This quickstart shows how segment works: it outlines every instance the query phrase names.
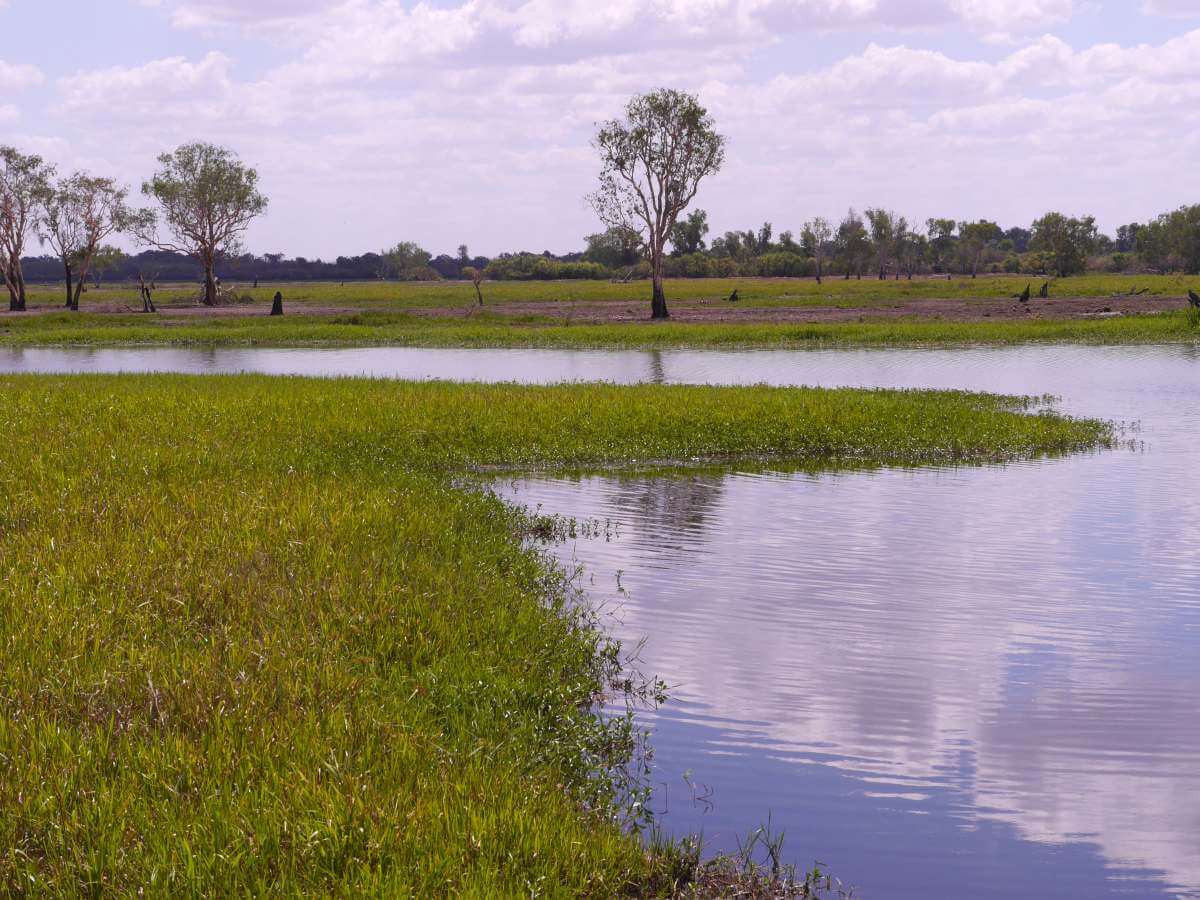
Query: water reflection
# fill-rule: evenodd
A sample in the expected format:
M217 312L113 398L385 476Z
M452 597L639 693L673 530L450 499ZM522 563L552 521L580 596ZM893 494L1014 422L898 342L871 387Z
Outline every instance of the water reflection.
M645 666L674 684L675 701L651 717L664 822L678 831L702 829L716 847L730 847L770 811L802 864L818 858L850 877L868 897L1200 896L1200 491L1190 488L1200 464L1200 413L1184 387L1200 374L1200 359L1191 347L1164 352L1086 358L1086 352L1019 354L988 371L967 353L956 377L953 358L932 356L926 378L977 386L984 374L1002 391L1034 379L1071 410L1141 420L1147 449L996 467L783 474L758 473L690 474L681 479L592 477L518 482L507 493L551 511L618 521L615 541L580 541L559 550L590 567L596 599L617 603L616 572L627 595L614 628L631 639L650 636L641 654ZM911 361L872 360L860 383L905 370ZM681 773L711 788L712 807L693 804Z

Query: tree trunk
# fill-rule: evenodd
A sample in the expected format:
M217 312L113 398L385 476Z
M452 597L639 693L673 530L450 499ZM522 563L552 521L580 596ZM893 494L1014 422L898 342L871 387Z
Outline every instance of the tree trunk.
M475 287L477 294L478 304L481 308L484 304L484 302L479 283L475 283Z
M822 269L821 260L818 258L816 262L816 281L819 286L822 282Z
M652 319L656 320L669 318L663 285L663 243L654 238L650 248L650 259L652 274L652 284L653 288L652 301Z
M70 263L64 259L65 285L66 301L64 306L70 310L73 306L74 297L73 284L73 275Z
M81 294L85 288L85 279L82 273L81 273L76 283L73 298L72 307L73 311L78 311L80 298Z
M653 277L652 319L665 319L669 318L669 314L666 303L665 294L663 287L663 280L661 274L655 273Z
M213 262L207 258L204 263L205 269L205 288L204 305L212 307L217 305L217 296Z

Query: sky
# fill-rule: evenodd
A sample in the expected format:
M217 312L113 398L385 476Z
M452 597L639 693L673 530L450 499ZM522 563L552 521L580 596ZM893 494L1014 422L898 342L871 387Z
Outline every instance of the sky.
M890 207L917 224L935 216L1025 225L1048 210L1094 215L1107 232L1200 198L1200 0L509 0L255 0L0 0L0 141L46 157L64 173L79 169L115 176L136 189L153 172L157 155L193 139L225 144L258 170L271 207L246 235L248 250L329 259L413 240L431 251L575 250L600 226L583 198L595 186L599 165L590 141L598 123L619 115L631 95L665 85L697 93L729 140L727 165L697 196L716 234L772 221L777 234L818 215L839 219L849 207Z

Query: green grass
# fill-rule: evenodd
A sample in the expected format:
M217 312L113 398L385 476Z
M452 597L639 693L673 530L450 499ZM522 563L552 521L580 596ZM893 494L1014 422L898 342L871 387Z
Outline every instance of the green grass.
M0 893L66 895L370 894L384 896L662 893L669 891L679 863L620 826L627 816L619 764L630 752L630 732L620 719L605 724L593 714L596 695L620 679L615 648L568 601L568 588L542 555L522 544L523 519L491 495L462 485L479 467L557 467L764 454L903 462L988 460L1108 445L1113 436L1103 423L1024 413L1020 400L958 393L793 390L758 388L467 385L230 376L0 376L0 860Z
M737 288L743 306L833 306L847 308L881 306L911 298L988 299L1011 297L1031 283L1036 292L1044 277L1020 275L897 280L826 278L821 285L813 279L668 279L665 287L669 302L683 305L724 300ZM324 282L262 283L258 288L232 281L223 286L265 305L279 289L288 304L313 305L395 311L407 308L472 307L476 301L474 289L469 282ZM485 282L484 291L487 304L566 302L628 302L640 309L649 303L649 282L612 283L607 281ZM1053 297L1104 297L1146 287L1150 295L1184 297L1188 288L1200 288L1200 277L1169 275L1122 275L1098 274L1051 280ZM91 290L81 300L82 311L97 303L120 302L139 310L142 304L133 285L113 285ZM28 302L34 308L56 308L62 305L61 287L51 285L32 285ZM194 297L199 291L198 285L162 285L155 295L156 302L172 302Z
M1200 334L1183 309L1178 312L1097 319L1040 319L963 322L907 319L842 323L718 324L676 323L568 324L546 317L527 317L520 321L500 320L487 314L473 319L440 319L397 313L358 313L335 316L235 317L200 319L132 315L56 314L0 319L0 346L101 345L155 344L160 345L293 346L555 347L566 348L799 348L833 346L953 345L1058 342L1105 344L1188 342L1200 340Z

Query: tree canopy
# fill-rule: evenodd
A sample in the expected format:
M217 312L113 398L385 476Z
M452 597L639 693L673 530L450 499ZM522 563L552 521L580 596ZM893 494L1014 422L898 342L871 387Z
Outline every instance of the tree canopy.
M251 221L266 211L269 201L258 189L258 174L255 169L245 166L231 150L203 142L185 144L157 158L160 168L142 187L143 194L157 201L161 214L140 224L138 232L144 243L157 249L192 255L200 261L205 271L205 303L212 306L218 301L213 269L219 257L238 253L244 233Z
M664 250L679 217L696 195L702 180L720 169L725 159L726 138L716 132L713 120L694 95L670 89L661 89L632 98L626 106L624 119L614 119L601 126L593 143L601 158L600 187L588 197L595 212L607 226L634 229L641 235L650 265L653 284L652 317L665 319L668 313L662 286Z

